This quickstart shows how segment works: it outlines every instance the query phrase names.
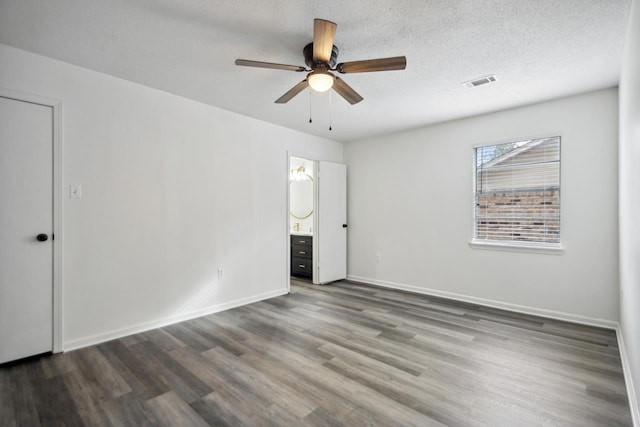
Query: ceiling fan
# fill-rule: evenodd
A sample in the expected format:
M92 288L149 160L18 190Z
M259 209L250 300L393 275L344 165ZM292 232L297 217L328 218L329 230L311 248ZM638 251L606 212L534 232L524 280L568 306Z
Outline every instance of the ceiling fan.
M332 88L352 105L364 100L358 93L333 72L344 74L380 71L399 70L405 69L407 59L403 56L337 63L339 48L333 44L337 25L332 22L321 19L314 19L314 33L313 42L306 45L303 50L305 61L307 67L241 59L235 61L235 65L274 69L308 73L305 79L300 82L275 101L280 104L286 103L309 86L317 92L324 92Z

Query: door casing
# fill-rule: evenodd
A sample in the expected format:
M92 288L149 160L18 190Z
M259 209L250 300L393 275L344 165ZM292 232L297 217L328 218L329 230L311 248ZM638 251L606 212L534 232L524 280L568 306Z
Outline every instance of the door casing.
M286 244L286 268L285 272L287 293L291 291L291 276L290 272L291 260L291 244L290 233L291 227L289 210L290 212L290 191L289 176L291 157L302 158L310 161L317 162L316 156L306 153L293 152L286 150L286 168L284 169L287 173L286 178L286 228L287 243ZM314 282L317 275L316 266L316 256L314 253L312 261L313 266L312 271L312 282ZM315 186L314 184L314 217L317 204ZM315 249L315 242L316 238L314 229L314 235L313 240Z
M286 183L286 215L287 219L286 224L286 234L287 238L286 249L286 268L285 272L286 282L286 288L289 293L291 290L291 282L290 271L291 259L290 230L290 217L289 213L290 199L290 191L288 174L290 169L290 158L294 157L306 159L314 162L314 173L318 173L320 160L315 156L307 153L292 152L287 150L286 155L287 174ZM316 179L314 185L314 213L313 238L312 283L321 285L318 268L318 260L319 248L318 244L319 240L318 236L321 231L318 226L318 209L319 205L318 196L318 179ZM336 162L327 162L331 164Z

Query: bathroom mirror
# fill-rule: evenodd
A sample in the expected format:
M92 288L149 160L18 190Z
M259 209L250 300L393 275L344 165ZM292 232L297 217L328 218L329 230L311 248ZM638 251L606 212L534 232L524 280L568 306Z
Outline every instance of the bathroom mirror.
M312 215L313 211L313 179L309 174L304 174L304 179L294 179L290 181L290 214L297 219L305 219Z

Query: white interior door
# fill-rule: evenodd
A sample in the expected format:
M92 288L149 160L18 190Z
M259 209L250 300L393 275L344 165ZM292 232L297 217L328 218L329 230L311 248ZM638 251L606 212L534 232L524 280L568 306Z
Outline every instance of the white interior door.
M313 253L317 253L316 261L317 275L314 275L314 283L324 284L338 280L345 279L347 274L347 204L346 165L331 162L319 161L317 171L317 214L316 236L317 245Z
M0 363L50 351L53 346L53 246L52 242L53 218L53 107L1 97L0 99Z

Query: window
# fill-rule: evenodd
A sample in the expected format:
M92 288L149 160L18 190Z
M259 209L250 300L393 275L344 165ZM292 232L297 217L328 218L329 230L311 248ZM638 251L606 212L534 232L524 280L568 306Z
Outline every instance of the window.
M475 172L474 193L474 238L472 243L491 243L499 245L556 248L560 248L560 136L484 146L475 148L474 165Z

